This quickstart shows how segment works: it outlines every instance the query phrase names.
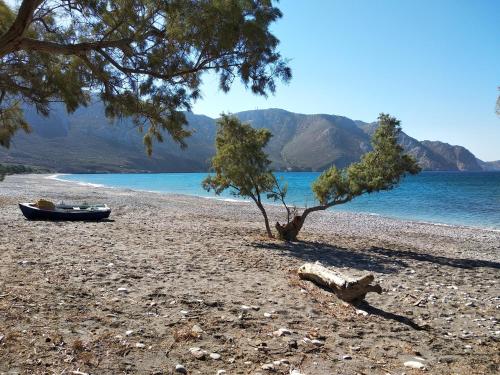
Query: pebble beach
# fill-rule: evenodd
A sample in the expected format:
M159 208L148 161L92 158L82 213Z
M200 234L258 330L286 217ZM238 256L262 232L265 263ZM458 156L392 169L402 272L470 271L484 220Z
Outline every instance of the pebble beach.
M0 182L0 374L307 374L497 374L500 370L500 231L399 220L379 216L330 211L311 214L297 243L289 243L267 238L258 208L250 203L80 185L53 179L46 175L13 175ZM369 293L363 303L353 305L340 301L335 295L297 277L297 269L306 262L318 262L356 276L371 272L384 291L380 294ZM112 209L110 220L99 222L61 222L27 221L16 204L41 198L53 201L107 203ZM272 223L286 219L282 209L269 205L268 212Z

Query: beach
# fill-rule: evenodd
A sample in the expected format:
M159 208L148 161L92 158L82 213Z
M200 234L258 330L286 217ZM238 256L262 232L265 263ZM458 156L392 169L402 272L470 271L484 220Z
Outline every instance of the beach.
M177 365L191 374L288 374L295 370L297 374L497 374L500 367L500 335L500 231L397 220L379 216L332 211L311 214L296 244L266 238L262 218L255 204L91 186L49 179L47 175L14 175L0 182L0 374L173 374ZM330 293L298 278L296 271L303 263L317 261L355 275L372 272L384 290L382 294L369 293L364 304L354 306L343 302ZM29 222L23 217L16 203L42 198L55 201L105 203L113 209L109 222ZM281 209L269 205L268 212L272 223L286 219ZM417 361L423 369L409 367Z

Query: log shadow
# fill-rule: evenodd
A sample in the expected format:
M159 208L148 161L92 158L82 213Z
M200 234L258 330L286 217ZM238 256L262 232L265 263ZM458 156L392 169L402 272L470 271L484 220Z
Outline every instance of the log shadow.
M309 262L319 261L326 266L343 267L364 271L375 272L385 274L395 273L405 268L409 267L408 261L426 262L449 267L466 269L485 268L500 269L500 263L492 261L473 259L467 259L448 257L435 255L408 250L402 250L377 247L373 247L361 250L356 250L339 247L323 243L311 241L299 241L301 242L263 243L254 243L253 246L257 248L277 250L280 255L297 258Z
M402 315L397 314L385 311L369 304L367 301L363 300L363 301L356 303L355 306L367 312L372 315L375 315L387 320L392 320L399 323L403 324L415 330L428 330L431 328L427 325L420 325L415 322L411 319Z

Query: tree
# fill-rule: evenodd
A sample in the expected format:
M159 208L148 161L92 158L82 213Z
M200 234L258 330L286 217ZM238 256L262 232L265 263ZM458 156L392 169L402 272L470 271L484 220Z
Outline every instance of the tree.
M400 121L387 114L381 114L378 119L379 125L372 137L372 144L373 150L363 155L360 161L352 164L344 169L339 169L334 166L325 171L313 182L312 189L320 205L307 208L300 215L296 215L293 220L285 225L276 223L276 228L281 238L287 240L295 240L301 229L306 219L310 213L327 209L337 205L346 203L359 196L394 188L406 173L416 174L421 171L414 158L404 153L403 148L398 143L398 136L401 130Z
M7 147L12 136L19 129L29 130L22 116L22 103L34 105L40 114L48 115L51 101L63 101L69 113L96 98L104 103L107 116L112 119L130 117L140 130L145 130L144 142L149 153L154 140L162 141L165 130L182 147L189 132L184 126L186 122L182 110L189 110L193 101L200 97L200 86L203 73L211 71L218 75L220 88L225 91L229 90L234 80L239 78L255 94L266 95L275 91L277 80L289 81L292 72L277 50L279 41L269 30L269 26L282 16L280 10L273 6L272 0L82 0L78 1L56 0L22 0L17 12L9 8L4 1L0 0L0 145Z
M223 115L218 121L218 128L216 136L216 153L211 162L215 175L210 175L202 182L202 186L208 191L212 190L218 195L229 188L233 195L252 199L260 210L264 218L266 230L269 237L273 237L267 214L262 201L263 194L272 193L276 180L270 169L270 161L267 155L263 150L272 136L270 131L266 129L254 129L248 124L242 124L235 116Z

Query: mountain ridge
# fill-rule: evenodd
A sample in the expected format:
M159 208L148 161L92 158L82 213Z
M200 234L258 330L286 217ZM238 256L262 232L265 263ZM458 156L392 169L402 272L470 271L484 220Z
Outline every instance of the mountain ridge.
M152 158L147 157L141 135L129 120L110 122L105 118L102 103L95 102L86 107L80 108L72 114L67 114L63 106L55 104L48 118L41 117L30 107L25 108L25 115L34 132L28 135L20 133L15 136L10 150L0 149L0 162L27 164L48 168L60 172L185 172L206 171L213 155L216 132L216 119L190 112L186 113L189 127L194 132L187 140L188 147L184 151L167 136L164 143L155 143ZM376 122L368 123L343 116L328 114L300 114L277 108L261 110L249 110L233 114L241 120L257 128L268 128L273 134L266 150L275 169L280 170L311 171L321 171L334 164L341 168L359 159L362 154L370 150L370 137L376 127ZM466 148L437 141L419 141L402 132L399 140L407 152L415 156L424 170L480 171L485 170L500 170L500 162L485 162L478 159Z

